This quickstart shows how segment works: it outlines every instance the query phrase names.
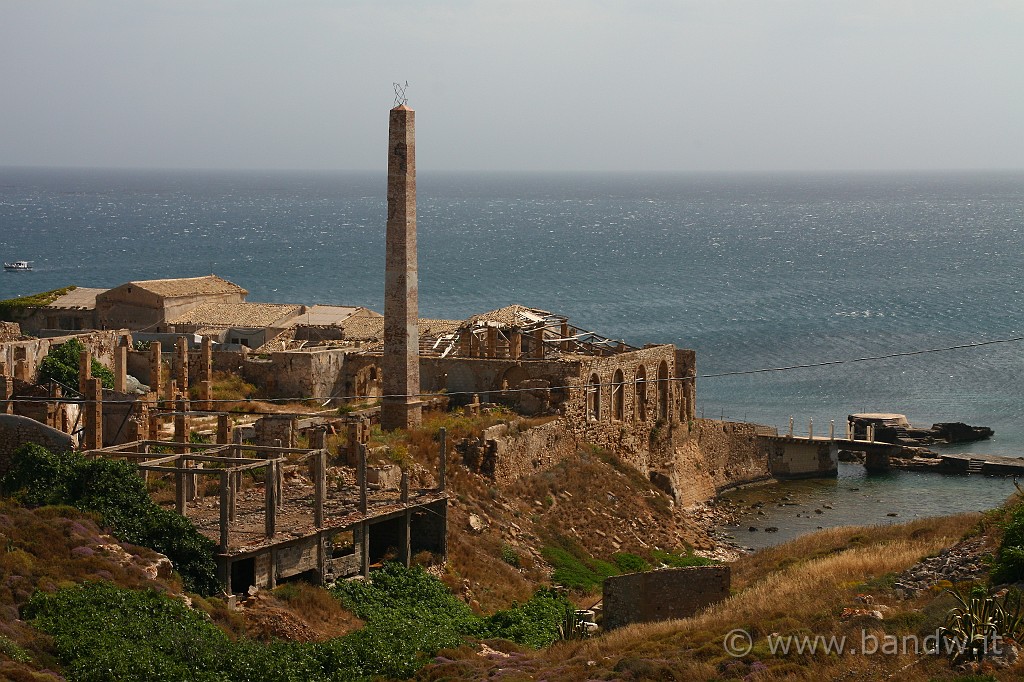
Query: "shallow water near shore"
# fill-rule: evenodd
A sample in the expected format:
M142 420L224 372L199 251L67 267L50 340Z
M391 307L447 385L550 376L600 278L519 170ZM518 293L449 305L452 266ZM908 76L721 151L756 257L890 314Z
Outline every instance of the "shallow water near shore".
M735 524L722 526L718 530L730 536L741 546L757 549L776 545L822 528L850 525L874 525L900 523L915 519L984 510L998 506L1015 491L1012 478L896 470L880 474L868 474L862 465L840 463L838 478L785 481L733 490L722 495L722 500L735 506ZM777 532L764 532L769 527L779 528Z

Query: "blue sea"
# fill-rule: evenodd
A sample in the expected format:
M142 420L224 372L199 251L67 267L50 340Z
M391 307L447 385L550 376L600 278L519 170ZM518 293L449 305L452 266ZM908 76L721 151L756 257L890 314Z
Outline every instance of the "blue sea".
M420 173L418 204L420 309L423 317L460 318L515 302L568 315L576 325L636 344L667 342L696 349L700 375L863 358L1024 336L1024 173L768 175ZM109 288L129 280L218 274L249 289L249 301L364 305L382 311L386 180L383 173L224 172L0 169L0 258L33 260L34 271L0 275L0 299L71 285ZM962 450L1024 456L1024 343L1012 342L951 351L785 371L699 379L698 413L786 427L792 415L800 432L812 418L818 434L857 411L902 412L917 424L959 420L996 429L994 439Z

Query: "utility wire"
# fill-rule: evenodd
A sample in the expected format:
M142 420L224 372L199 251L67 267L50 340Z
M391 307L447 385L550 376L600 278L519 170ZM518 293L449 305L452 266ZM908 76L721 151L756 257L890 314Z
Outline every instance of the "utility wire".
M632 384L659 384L663 382L687 382L697 378L706 379L787 371L912 356L1024 341L1024 336L1003 339L975 342L944 347L892 353L888 354L775 367L717 373L634 381L590 383L532 388L507 388L501 389L384 395L376 397L364 396L306 396L275 398L235 398L185 401L190 403L200 402L217 404L224 403L276 403L341 400L354 401L372 399L431 398L494 393L514 393L544 390L552 391L591 390L601 387L619 387ZM34 397L30 398L13 398L0 402L45 403L59 402L83 405L98 402L75 398ZM137 402L133 400L102 400L103 404L125 404ZM157 402L173 403L185 399L173 400L164 399ZM272 412L250 412L249 414L284 414ZM157 408L161 411L173 412L174 408Z

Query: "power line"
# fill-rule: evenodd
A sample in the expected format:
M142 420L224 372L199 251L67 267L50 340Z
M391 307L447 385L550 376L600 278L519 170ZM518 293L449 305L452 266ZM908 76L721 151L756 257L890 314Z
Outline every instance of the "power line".
M892 353L890 354L849 359L844 359L778 367L755 369L704 375L700 375L700 378L717 378L721 377L792 370L844 364L911 356L986 346L990 345L1024 341L1024 336L970 343L938 348Z
M192 403L224 404L253 403L278 403L339 400L352 401L385 399L432 398L476 395L480 394L533 392L541 390L551 391L590 390L607 387L620 387L637 384L655 384L692 381L697 378L708 379L773 372L778 372L912 356L1024 341L1024 336L1003 339L975 342L944 347L891 353L882 355L833 360L810 363L708 374L617 382L604 382L530 388L502 388L486 390L453 391L374 396L303 396L276 398L233 398L186 401ZM97 402L78 398L33 397L29 398L12 398L1 402L16 403L63 403L85 405ZM132 404L136 400L102 400L103 404ZM286 413L252 411L244 414L292 414ZM184 399L162 399L157 403L174 403ZM163 408L156 406L162 412L173 412L173 407Z

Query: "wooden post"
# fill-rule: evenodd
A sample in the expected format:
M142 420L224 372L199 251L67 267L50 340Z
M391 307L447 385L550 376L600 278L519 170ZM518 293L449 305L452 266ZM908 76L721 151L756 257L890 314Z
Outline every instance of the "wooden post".
M534 343L534 357L537 359L542 359L545 357L544 340L544 328L535 330L533 333Z
M327 459L326 438L326 429L320 428L315 430L312 437L313 445L317 448L312 457L312 468L314 487L314 525L318 528L322 528L324 524L324 504L326 496L326 477Z
M151 389L155 394L156 400L159 402L163 385L162 347L160 341L154 341L150 343L150 376L149 381Z
M408 471L404 470L402 472L400 486L400 501L403 503L409 503L409 476Z

